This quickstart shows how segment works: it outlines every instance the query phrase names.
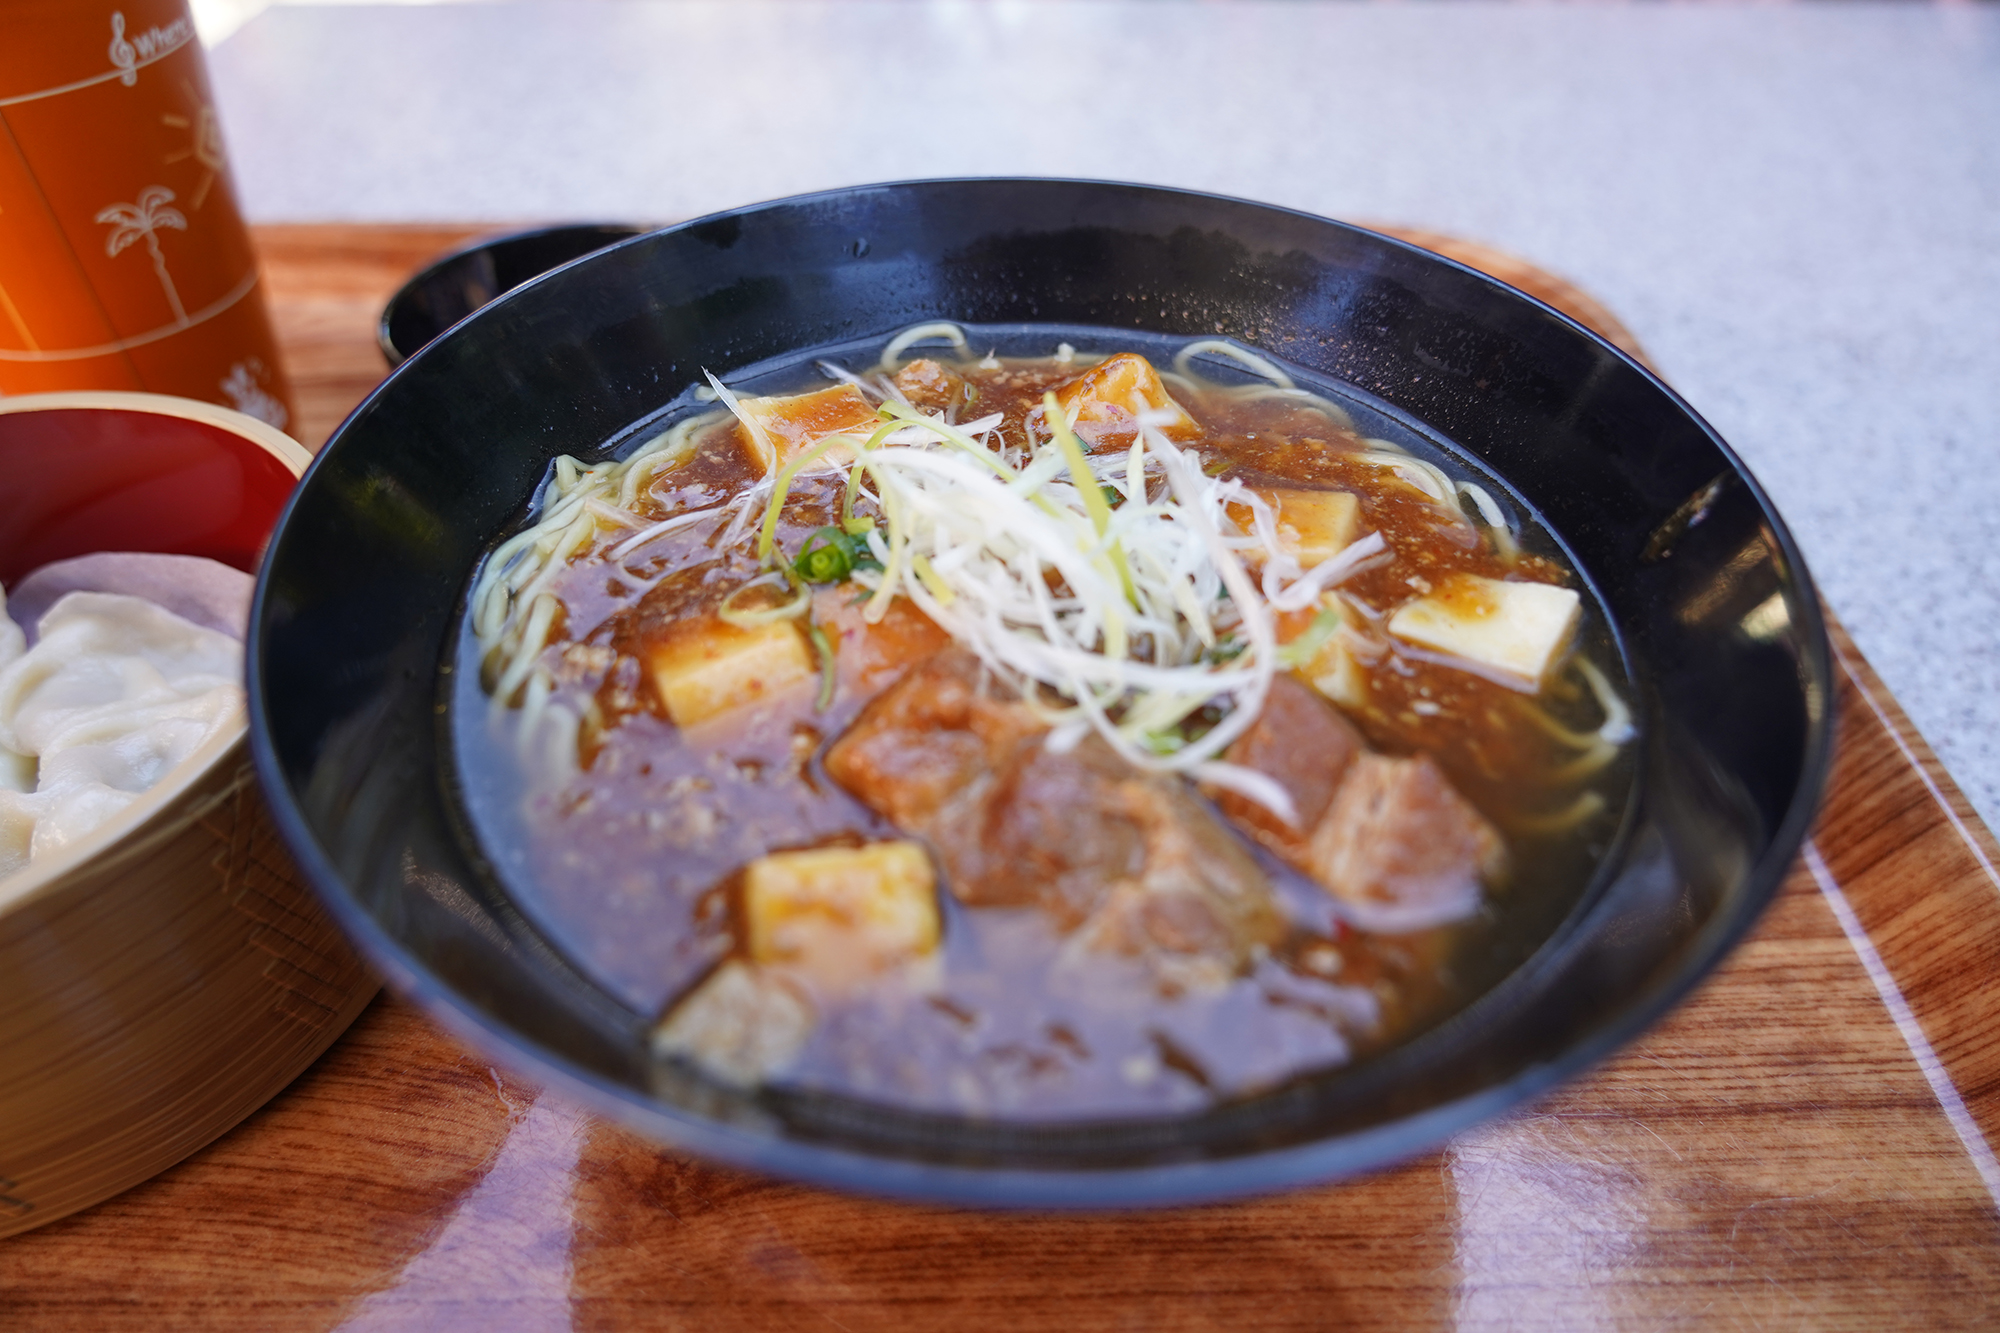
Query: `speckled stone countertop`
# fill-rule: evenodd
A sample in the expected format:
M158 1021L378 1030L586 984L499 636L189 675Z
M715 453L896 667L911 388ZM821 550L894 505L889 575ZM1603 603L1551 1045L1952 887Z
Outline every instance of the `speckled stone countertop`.
M961 174L1030 174L1118 178L1212 190L1352 220L1394 221L1479 238L1574 279L1602 298L1650 349L1662 372L1744 456L1795 529L1825 595L1991 826L2000 826L2000 282L2000 6L1898 4L1550 7L1463 3L1387 6L1288 2L801 0L593 4L283 5L262 10L211 51L218 102L252 220L676 219L770 197L864 181Z

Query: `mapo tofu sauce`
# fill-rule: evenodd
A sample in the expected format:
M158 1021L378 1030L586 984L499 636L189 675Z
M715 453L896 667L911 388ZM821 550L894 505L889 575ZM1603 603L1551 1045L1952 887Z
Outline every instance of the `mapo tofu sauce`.
M487 561L464 636L453 738L468 815L517 903L578 966L655 1026L653 1050L726 1083L827 1091L914 1109L1020 1120L1185 1112L1370 1056L1439 1020L1520 960L1576 899L1620 812L1630 777L1619 678L1602 619L1546 534L1491 480L1355 396L1303 390L1270 363L1197 344L1181 357L1103 337L1107 354L979 358L974 344L883 358L882 364L688 413L619 464L558 463L526 532ZM1260 650L1231 588L1190 576L1181 598L1208 598L1174 636L1147 638L1133 593L1120 594L1136 627L1097 644L1134 664L1225 672L1267 656L1272 664L1255 714L1231 691L1140 731L1141 695L1103 690L1098 720L1078 716L1074 693L995 661L994 643L949 631L987 591L948 556L920 568L916 501L891 514L879 476L856 465L874 450L945 453L1002 483L1033 471L1108 583L1152 568L1137 538L1114 558L1086 524L1224 485L1206 513L1267 607L1276 653ZM1052 565L1024 595L1062 615L1088 600ZM1164 768L1226 723L1236 734L1203 766ZM1337 558L1345 572L1287 604L1283 589ZM976 428L957 444L888 415ZM1063 454L1048 408L1050 393L1079 456Z

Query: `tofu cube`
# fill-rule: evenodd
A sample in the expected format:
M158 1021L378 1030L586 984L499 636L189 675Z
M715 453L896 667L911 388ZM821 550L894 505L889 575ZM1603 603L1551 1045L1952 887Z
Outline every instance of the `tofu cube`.
M741 412L760 426L762 441L739 420L737 427L738 438L754 463L770 474L831 434L854 433L866 435L882 424L874 406L853 385L845 384L805 394L739 399ZM835 445L821 458L829 464L851 461L853 451L844 445Z
M1285 489L1277 489L1260 492L1274 510L1279 547L1308 570L1342 552L1355 538L1360 521L1359 498L1350 492Z
M653 1033L651 1045L657 1055L687 1057L718 1080L740 1087L753 1087L789 1066L804 1048L818 1022L815 1007L795 981L773 972L730 960L675 1006Z
M1524 692L1539 692L1552 667L1570 641L1580 615L1580 599L1574 590L1541 583L1501 581L1459 573L1448 578L1432 593L1402 606L1389 620L1388 629L1397 638L1456 660L1464 668Z
M1135 429L1132 419L1142 412L1164 412L1172 417L1160 430L1171 440L1189 440L1198 437L1201 429L1170 395L1155 369L1144 357L1128 353L1110 357L1056 390L1058 405L1077 430L1095 446L1111 447L1119 436L1128 448Z
M940 934L934 871L927 851L915 841L897 840L856 847L826 847L768 854L751 863L744 875L744 908L749 956L759 964L788 964L822 981L840 984L869 976L889 966L921 958L935 950Z
M1369 697L1368 674L1355 657L1341 634L1337 632L1302 670L1317 692L1343 709L1358 711L1366 708Z
M718 621L698 623L650 646L645 659L655 692L675 724L686 729L726 712L815 683L818 673L805 639L792 623L784 621L747 630Z
M1364 710L1369 696L1368 672L1354 654L1356 634L1338 596L1324 593L1316 606L1300 611L1284 613L1277 617L1277 637L1281 645L1289 645L1293 654L1303 650L1295 644L1304 636L1321 632L1324 617L1331 615L1336 623L1332 633L1323 638L1308 660L1292 659L1297 673L1321 695L1345 710Z

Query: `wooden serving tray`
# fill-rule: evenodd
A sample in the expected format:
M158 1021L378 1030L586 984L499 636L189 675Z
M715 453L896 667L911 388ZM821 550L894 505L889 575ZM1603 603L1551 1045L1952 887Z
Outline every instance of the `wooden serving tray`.
M1249 1203L1102 1217L988 1215L852 1199L714 1168L670 1154L486 1066L399 1001L379 999L340 1043L265 1110L177 1168L95 1209L0 1243L0 1323L10 1330L981 1329L1985 1328L2000 1323L2000 1168L1989 1145L2000 1126L2000 850L1869 668L1837 628L1839 748L1827 804L1800 861L1760 926L1687 1003L1597 1072L1435 1153L1365 1179ZM303 438L315 445L383 371L371 334L380 303L410 270L473 229L304 226L260 230L274 310L301 406ZM1412 238L1483 267L1637 346L1587 295L1521 262L1447 237Z

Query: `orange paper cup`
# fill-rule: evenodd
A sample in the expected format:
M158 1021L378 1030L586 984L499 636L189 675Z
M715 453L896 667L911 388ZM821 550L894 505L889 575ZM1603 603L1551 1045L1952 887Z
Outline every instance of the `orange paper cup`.
M145 390L219 403L283 429L293 413L260 287L255 256L235 198L202 53L185 0L118 0L116 9L58 0L12 0L0 49L0 394L76 389Z

